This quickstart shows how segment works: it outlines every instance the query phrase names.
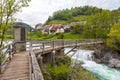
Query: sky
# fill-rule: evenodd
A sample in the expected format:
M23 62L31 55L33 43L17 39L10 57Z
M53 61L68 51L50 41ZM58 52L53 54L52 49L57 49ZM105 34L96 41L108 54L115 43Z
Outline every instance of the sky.
M41 24L45 23L45 22L48 18L50 16L54 13L53 12L64 9L68 8L69 10L72 7L84 6L87 5L94 6L105 9L109 9L111 10L116 9L120 7L120 0L30 0L32 1L28 4L31 6L24 8L22 8L22 12L20 12L16 14L16 18L20 21L21 21L30 25L33 27L37 24L39 23L43 23Z

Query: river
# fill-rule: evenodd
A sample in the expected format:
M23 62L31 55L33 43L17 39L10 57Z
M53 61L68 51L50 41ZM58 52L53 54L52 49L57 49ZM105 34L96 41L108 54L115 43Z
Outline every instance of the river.
M94 61L94 56L93 55L94 51L90 50L82 50L80 49L75 53L76 54L71 57L73 58L71 59L80 61L84 64L81 64L82 67L87 70L91 72L100 80L120 80L120 70L112 68L109 67L103 64L99 64ZM66 48L65 51L65 53L69 51L70 49L71 48ZM72 51L69 55L69 56L73 54Z

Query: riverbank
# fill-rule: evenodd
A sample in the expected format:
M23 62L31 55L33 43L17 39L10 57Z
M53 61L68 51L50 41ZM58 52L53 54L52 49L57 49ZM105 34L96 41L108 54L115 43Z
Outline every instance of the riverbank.
M54 64L50 64L44 65L44 69L43 67L42 70L44 77L45 80L98 80L92 73L84 69L81 65L82 64L77 63L79 64L74 63L73 62L74 66L71 66L72 62L71 64L71 58L67 56L56 56L55 61L55 63Z
M110 67L115 68L120 68L120 53L116 51L109 48L104 44L105 45L99 45L95 48L95 52L94 57L95 55L95 61L98 63L102 63L106 64Z
M120 70L113 68L108 67L108 66L103 64L99 64L94 61L94 51L92 50L85 50L79 49L74 56L72 56L72 60L73 59L76 61L77 60L83 63L81 64L80 64L83 68L92 73L94 73L92 74L98 78L98 80L120 80L120 75L119 77L120 71ZM72 53L70 54L72 55Z

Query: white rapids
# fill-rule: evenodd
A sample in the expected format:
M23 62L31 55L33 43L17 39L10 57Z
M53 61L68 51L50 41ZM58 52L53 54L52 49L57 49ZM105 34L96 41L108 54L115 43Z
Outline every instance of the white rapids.
M82 65L82 67L91 72L100 80L120 80L120 70L112 68L109 67L103 64L99 64L95 62L94 61L94 56L93 55L94 51L90 50L83 50L79 49L75 54L75 55L72 56L73 61L74 60L77 60L78 62L78 60L83 62L84 63L80 65ZM65 53L69 51L70 49L71 48L66 48L65 51ZM72 52L68 55L72 55L73 53Z

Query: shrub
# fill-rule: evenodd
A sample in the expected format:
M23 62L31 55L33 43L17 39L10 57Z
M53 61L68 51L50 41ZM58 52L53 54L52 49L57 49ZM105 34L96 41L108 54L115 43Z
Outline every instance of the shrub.
M52 78L52 80L68 80L68 75L69 77L70 68L66 65L62 64L58 66L50 66L49 65L48 70Z

